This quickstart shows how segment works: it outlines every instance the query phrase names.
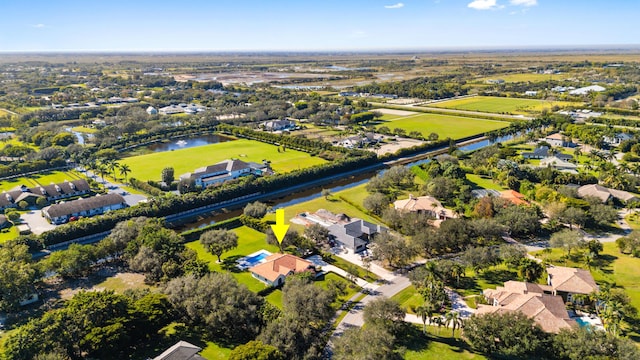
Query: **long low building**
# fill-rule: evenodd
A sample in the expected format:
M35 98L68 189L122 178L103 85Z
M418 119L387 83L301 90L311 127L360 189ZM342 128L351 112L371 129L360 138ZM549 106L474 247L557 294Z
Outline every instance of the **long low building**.
M107 211L120 209L128 206L125 200L120 194L111 193L111 194L100 195L88 198L82 198L75 200L49 206L42 209L42 215L52 223L58 225L68 222L71 218L88 217L104 214Z
M59 200L84 195L90 192L90 187L87 181L83 179L67 181L60 183L28 188L24 185L16 189L4 192L0 194L0 210L17 207L20 201L26 201L32 206L35 202L37 198L44 198L50 203Z

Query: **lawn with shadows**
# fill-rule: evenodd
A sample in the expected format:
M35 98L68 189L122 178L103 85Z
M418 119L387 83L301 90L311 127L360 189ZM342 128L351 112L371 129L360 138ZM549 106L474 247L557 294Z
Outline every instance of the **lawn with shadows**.
M431 326L427 326L427 334L422 333L422 325L412 325L405 328L401 336L398 335L399 345L407 349L403 359L414 360L428 359L449 360L469 359L476 360L487 359L483 355L475 353L465 341L460 338L460 330L455 330L455 337L451 336L453 332L448 328L440 328Z

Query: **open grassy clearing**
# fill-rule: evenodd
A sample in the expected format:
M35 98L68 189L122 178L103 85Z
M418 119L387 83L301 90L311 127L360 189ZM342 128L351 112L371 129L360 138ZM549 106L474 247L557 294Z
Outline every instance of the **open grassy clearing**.
M475 188L479 188L490 189L500 191L507 190L499 184L494 182L491 178L479 175L471 174L466 174L466 177L469 182L473 184Z
M413 313L412 308L422 305L424 301L420 293L417 292L416 288L412 285L409 286L393 296L392 299L398 302L405 311L409 313Z
M75 171L53 171L29 176L0 181L0 191L8 191L18 186L25 185L28 187L33 187L43 185L48 185L52 183L60 183L66 180L71 181L85 178L84 175Z
M11 227L0 230L0 244L16 238L19 236L19 233L16 226L11 226Z
M246 162L256 162L261 163L263 159L271 161L271 165L274 171L282 173L297 169L309 167L327 162L319 157L313 157L306 153L290 149L280 153L277 146L256 141L244 139L172 151L161 152L124 158L120 163L129 165L132 171L129 177L145 180L160 180L162 169L169 166L174 168L176 179L183 173L191 172L200 167L211 165L227 159L236 158Z
M508 126L509 122L498 121L492 120L476 119L468 117L434 114L427 114L423 114L400 117L393 115L389 115L390 119L379 122L376 127L386 126L392 130L395 128L401 128L408 132L417 131L426 136L433 132L438 134L441 139L449 138L458 139L478 134L482 134L489 131L503 128Z
M94 128L83 126L78 126L74 127L70 130L77 132L89 134L93 134L97 132L98 130Z
M600 255L596 265L593 265L590 270L593 277L599 283L605 282L616 285L624 289L630 298L632 304L636 309L640 309L640 277L638 277L638 269L640 269L640 258L636 258L619 252L615 243L603 243L604 249ZM543 251L534 253L535 256L557 265L570 267L587 268L583 260L583 257L572 254L570 258L566 260L560 259L567 253L560 249L553 249L547 253Z
M570 106L576 106L580 103L561 101L547 101L535 99L508 98L496 97L476 96L467 98L452 100L429 104L430 107L444 108L451 109L473 111L495 113L522 113L539 112L546 108L550 109L556 105L561 107Z
M401 344L408 350L404 355L404 359L411 360L436 359L441 360L476 360L487 359L483 355L475 353L471 350L469 345L461 339L461 334L460 330L455 330L455 337L453 337L451 329L442 327L427 326L428 335L422 334L422 325L414 325L412 331L400 340Z
M573 77L573 75L565 73L557 74L548 74L526 73L520 74L497 74L493 76L489 77L484 77L476 80L475 82L480 82L484 83L488 80L492 80L501 79L507 82L542 82L552 80L562 80Z

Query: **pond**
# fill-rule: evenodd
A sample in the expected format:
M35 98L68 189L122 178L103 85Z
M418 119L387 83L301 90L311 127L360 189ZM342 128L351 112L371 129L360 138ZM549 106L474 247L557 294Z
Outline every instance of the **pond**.
M141 150L152 152L164 152L195 147L234 140L234 139L228 137L217 135L202 135L197 137L174 139L138 148Z

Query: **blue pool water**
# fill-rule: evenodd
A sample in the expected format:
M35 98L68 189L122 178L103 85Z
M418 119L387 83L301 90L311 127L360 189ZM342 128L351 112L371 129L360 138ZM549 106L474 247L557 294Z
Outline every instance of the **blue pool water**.
M263 252L249 257L245 257L244 260L245 261L251 265L249 266L254 266L258 264L267 257L270 255L268 254Z
M581 327L586 327L590 326L590 324L582 318L580 317L574 319L578 324Z

